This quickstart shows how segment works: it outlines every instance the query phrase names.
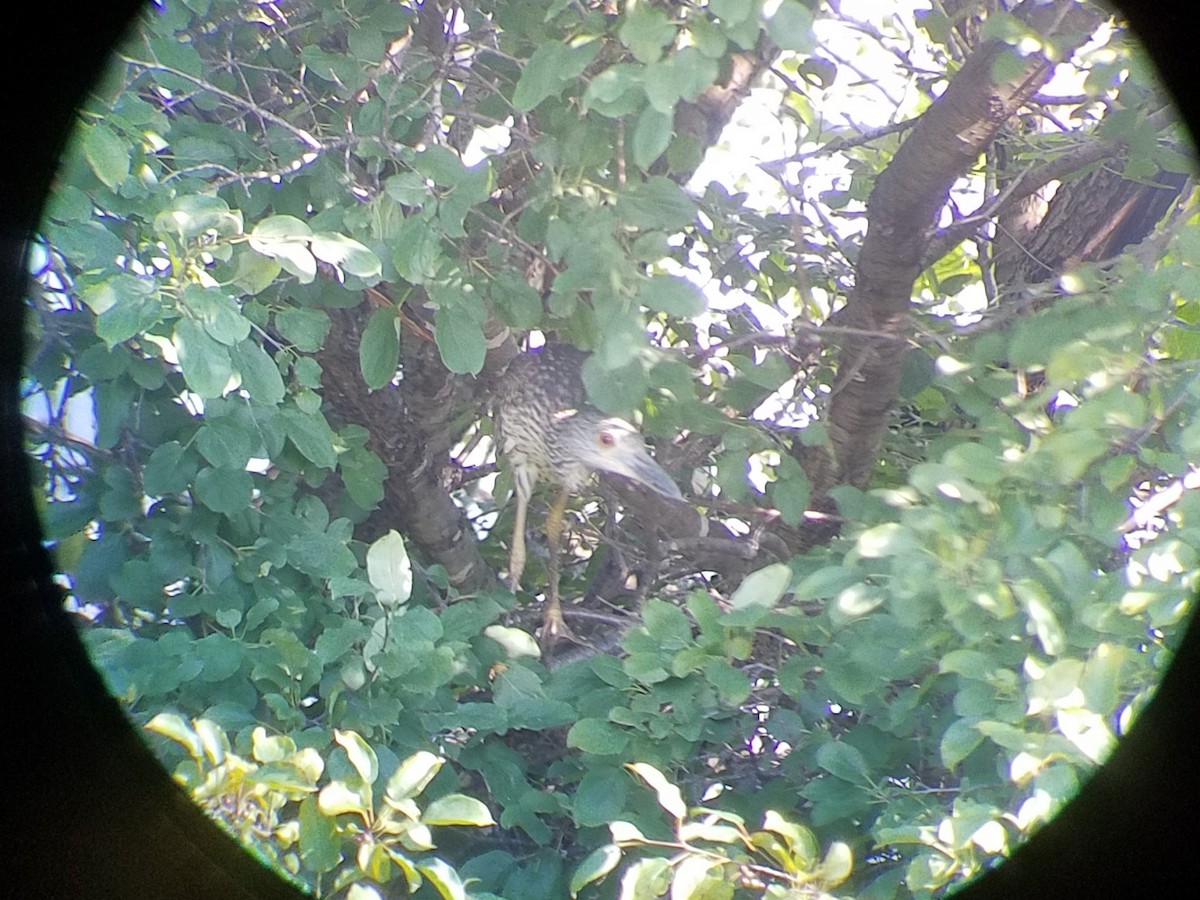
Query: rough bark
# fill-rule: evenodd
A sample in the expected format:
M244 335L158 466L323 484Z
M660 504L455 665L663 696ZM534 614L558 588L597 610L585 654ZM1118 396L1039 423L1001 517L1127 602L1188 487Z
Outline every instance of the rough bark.
M368 542L393 527L403 532L426 559L444 566L458 589L473 590L496 583L495 573L481 553L473 529L451 497L445 472L451 449L471 421L486 410L493 387L517 350L517 338L494 317L484 326L490 343L484 370L475 378L451 375L441 360L425 324L404 333L400 384L369 393L359 371L357 348L369 306L331 312L333 327L322 353L324 407L341 423L358 423L371 433L367 446L381 458L388 470L384 500L357 533ZM682 104L685 125L705 147L716 141L755 79L773 62L778 50L766 46L754 53L739 54L726 78L703 93L694 104ZM686 539L714 533L730 547L712 555L712 569L726 571L728 559L745 568L745 551L734 544L737 538L687 505L662 502L631 491L624 498L637 512L636 517L653 536ZM501 187L492 201L506 212L521 205L523 191L532 180L537 167L529 155L512 148L498 179ZM434 47L442 18L425 16L421 43ZM490 234L469 243L472 251L484 255ZM531 258L530 267L545 266L544 259ZM546 286L553 279L553 271L541 273ZM460 114L469 122L471 113L465 110Z
M380 457L388 470L384 499L360 530L360 536L368 542L393 527L405 534L429 560L443 565L458 588L469 591L493 584L496 578L481 555L476 537L462 510L453 503L444 475L450 450L464 431L463 412L476 409L483 400L482 380L452 375L441 363L435 346L422 336L407 332L403 345L402 378L399 384L369 392L359 370L358 351L362 314L362 309L330 310L333 326L319 359L324 370L322 384L325 406L340 423L352 422L363 425L371 432L367 446ZM488 358L494 367L516 350L511 338L499 342Z
M911 291L939 214L954 183L968 171L1001 128L1050 77L1054 64L1042 51L1023 58L1000 59L1013 51L996 39L981 44L952 79L943 95L924 113L877 182L868 202L868 228L856 273L856 285L845 307L831 319L834 324L884 333L886 338L849 334L840 341L838 379L834 387L828 421L838 481L864 488L869 481L887 425L887 414L896 397L910 319ZM1098 11L1069 2L1038 4L1026 1L1014 12L1040 34L1054 37L1059 53L1069 53L1085 41L1099 21ZM818 493L831 485L817 484Z

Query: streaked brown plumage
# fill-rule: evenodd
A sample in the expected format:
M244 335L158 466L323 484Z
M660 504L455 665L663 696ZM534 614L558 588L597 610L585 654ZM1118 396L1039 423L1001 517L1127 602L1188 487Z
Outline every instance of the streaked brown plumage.
M523 354L511 363L498 390L496 410L498 448L509 464L516 488L517 506L509 564L511 587L516 592L526 559L524 533L529 499L539 478L558 484L561 490L547 517L546 529L550 550L550 569L542 641L547 646L560 636L572 637L563 622L558 591L558 549L567 497L583 487L595 471L619 474L671 498L681 499L681 493L670 477L651 457L638 430L625 420L607 415L588 403L580 369L588 354L568 344L550 344L539 350Z

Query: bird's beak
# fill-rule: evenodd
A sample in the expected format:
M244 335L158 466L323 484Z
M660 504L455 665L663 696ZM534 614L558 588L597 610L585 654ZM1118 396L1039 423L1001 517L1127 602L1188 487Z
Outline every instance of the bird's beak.
M682 495L680 489L667 472L649 455L645 454L633 458L630 462L629 471L621 473L635 481L653 489L663 495L678 500L682 500Z
M684 499L680 489L667 472L651 457L640 435L632 425L620 418L608 418L596 423L597 427L607 433L615 443L606 449L601 449L590 443L587 465L591 468L623 476L664 496L678 500Z

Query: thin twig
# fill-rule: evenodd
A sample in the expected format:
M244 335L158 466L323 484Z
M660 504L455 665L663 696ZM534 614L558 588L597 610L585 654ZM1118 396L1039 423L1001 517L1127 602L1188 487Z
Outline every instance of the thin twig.
M296 126L272 112L262 108L253 102L178 69L155 62L140 60L131 57L120 56L123 63L149 71L163 72L192 83L205 90L214 94L247 111L251 112L280 127L292 134L313 150L324 151L324 145L310 133Z

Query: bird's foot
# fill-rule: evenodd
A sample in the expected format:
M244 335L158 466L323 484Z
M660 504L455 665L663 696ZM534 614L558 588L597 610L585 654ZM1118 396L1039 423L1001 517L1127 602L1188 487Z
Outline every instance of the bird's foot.
M543 623L539 643L544 653L548 651L560 640L567 640L577 644L586 646L586 642L575 634L566 623L563 617L561 607L557 602L548 602L543 617Z

